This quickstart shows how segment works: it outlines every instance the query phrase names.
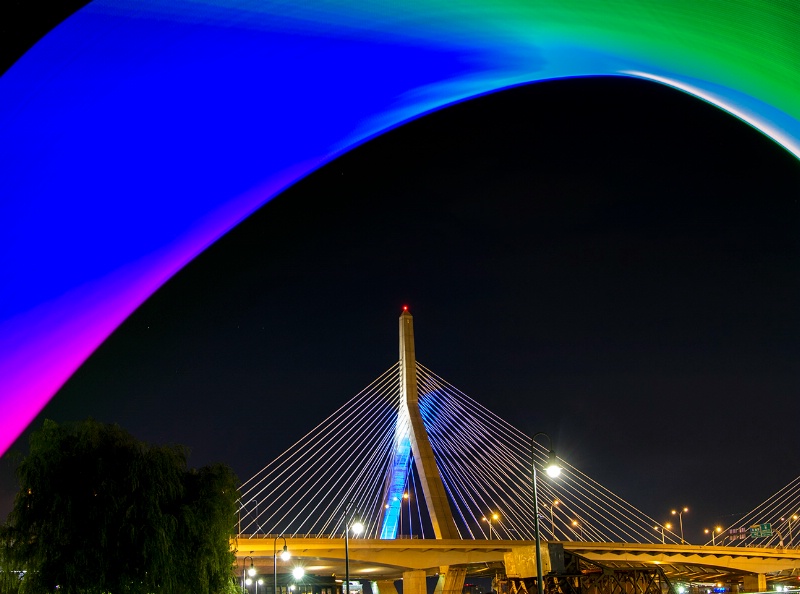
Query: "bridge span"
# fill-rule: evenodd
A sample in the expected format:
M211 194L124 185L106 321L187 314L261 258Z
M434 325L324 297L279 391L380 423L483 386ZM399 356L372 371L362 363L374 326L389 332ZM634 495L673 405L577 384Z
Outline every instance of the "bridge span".
M286 546L308 574L328 581L300 594L340 594L340 578L345 574L345 531L359 523L359 538L349 538L350 575L354 579L376 581L381 594L394 594L394 580L403 578L403 594L426 594L426 576L439 575L437 594L460 594L465 575L502 576L510 594L526 594L534 576L541 575L548 594L680 594L672 585L693 586L689 594L709 594L696 586L723 582L731 591L764 592L771 583L800 585L800 531L791 532L800 506L800 479L725 531L721 546L703 546L685 544L682 532L676 533L592 479L538 442L507 422L417 361L412 318L406 307L399 319L399 360L316 427L242 485L234 548L244 584L245 562L258 576L278 574L289 585L291 565L274 557L286 534ZM556 478L534 471L556 461L562 471ZM545 570L536 569L535 541L547 543L541 556Z
M565 541L560 543L565 550L608 567L627 569L659 566L672 582L722 582L726 584L742 584L742 591L759 591L765 589L768 582L785 583L792 580L800 582L800 549L790 549L669 544L588 542ZM535 541L521 540L403 539L350 538L349 553L351 580L384 580L401 579L406 572L423 570L429 576L438 574L445 567L466 569L466 575L486 575L505 574L509 555L532 548ZM324 536L285 539L292 556L291 566L300 565L310 574L344 575L345 546L343 537ZM274 553L278 541L282 550L283 538L276 535L256 536L242 535L236 543L240 560L247 556L252 557L259 574L272 574ZM279 573L289 571L279 559Z

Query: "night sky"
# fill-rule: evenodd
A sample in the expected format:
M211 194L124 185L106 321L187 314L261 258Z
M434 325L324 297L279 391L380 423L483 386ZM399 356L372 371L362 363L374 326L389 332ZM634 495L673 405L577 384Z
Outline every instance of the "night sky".
M688 541L703 543L702 528L730 524L797 476L800 443L795 432L800 371L800 163L761 134L717 109L677 91L637 80L597 78L542 83L493 94L431 114L363 145L301 181L261 209L185 268L126 321L66 384L34 423L92 418L120 424L141 440L188 445L193 467L223 461L245 480L398 360L397 319L406 303L414 317L419 361L525 432L548 431L560 456L659 521L666 521L673 506L689 506L684 522ZM12 463L7 454L0 465L0 518L8 513L13 496ZM27 433L13 448L24 452Z

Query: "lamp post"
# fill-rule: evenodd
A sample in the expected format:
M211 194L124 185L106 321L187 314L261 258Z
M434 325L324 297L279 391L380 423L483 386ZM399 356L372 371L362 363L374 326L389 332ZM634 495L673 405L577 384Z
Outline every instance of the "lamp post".
M246 575L248 575L252 578L256 574L256 570L254 566L254 562L251 550L251 555L246 556L243 560L242 573L242 590L245 590L246 582ZM247 559L250 559L250 566L251 567L247 568Z
M684 507L680 510L672 510L672 515L678 515L679 519L681 538L681 544L685 544L683 529L682 522L682 514L689 511L688 507Z
M400 501L399 516L399 524L400 526L398 534L398 538L402 538L403 530L403 500L409 500L409 496L408 492L404 492ZM409 525L410 523L410 500L409 502ZM397 500L397 498L394 499Z
M246 504L242 503L240 498L239 502L239 506L237 510L237 537L240 537L242 533L241 530L242 508L245 510L245 516L249 515L249 513L245 507ZM255 522L257 527L257 531L261 528L258 524L258 499L253 499L250 501L254 501L255 505L256 515Z
M283 561L287 561L290 559L291 555L288 549L285 537L282 535L275 537L274 542L273 560L274 562L273 572L274 582L274 590L273 594L278 594L277 569L277 541L282 538L284 543L283 549L281 553L281 557Z
M654 526L655 531L660 531L662 536L662 544L665 544L665 536L664 529L670 530L671 528L671 524L669 523L665 523L664 525L660 526Z
M402 498L407 502L408 510L409 537L410 539L413 534L413 529L410 505L410 496L408 492L404 492ZM402 500L401 502L401 513L402 511ZM402 521L401 526L402 528Z
M489 531L489 540L492 540L492 520L497 521L499 518L499 514L495 512L488 517L483 517L482 519L488 523Z
M794 514L788 518L789 542L789 547L791 547L793 538L792 531L792 522L798 520L798 514ZM782 522L785 518L781 518Z
M578 529L579 531L581 540L583 541L584 539L583 524L577 519L576 519L572 521L572 525L573 527Z
M556 455L552 447L552 441L549 435L544 432L538 432L532 436L532 473L534 504L534 517L535 543L537 570L537 588L538 594L543 594L544 590L543 585L543 572L541 558L538 495L537 486L537 477L535 455L535 441L537 437L541 435L547 438L549 446L548 464L546 468L546 472L551 478L555 478L560 475L561 469L557 464Z
M351 525L349 522L345 522L345 591L341 594L349 594L350 590L349 569L349 533L352 528L355 535L361 534L365 527L359 522L355 522Z
M720 527L716 527L712 529L704 529L704 533L707 534L711 533L712 541L712 546L715 546L715 535L716 533L720 533L723 529Z
M558 505L560 500L556 499L555 499L550 506L551 524L551 532L554 539L555 541L556 537L555 533L554 516L554 507Z

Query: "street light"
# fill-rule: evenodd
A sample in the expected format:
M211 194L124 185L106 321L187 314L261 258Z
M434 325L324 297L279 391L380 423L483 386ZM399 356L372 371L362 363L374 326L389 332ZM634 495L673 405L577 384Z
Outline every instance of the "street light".
M546 472L551 478L555 478L560 475L561 469L558 465L555 452L552 447L552 441L549 435L544 432L538 432L532 436L532 475L534 502L534 515L535 543L537 570L537 586L538 594L543 594L544 590L543 585L543 574L541 556L538 496L537 485L537 477L535 457L535 441L537 437L541 435L547 438L549 445L548 463L546 468Z
M582 541L584 540L583 525L582 523L581 523L576 519L572 521L572 526L576 528L580 531L580 537Z
M681 544L685 544L683 529L682 522L682 514L689 511L688 507L684 507L680 510L672 510L672 515L678 515L679 519L681 538Z
M662 536L662 544L665 544L665 535L664 531L665 529L670 530L671 528L671 524L669 523L665 523L664 525L660 526L654 526L655 531L660 531Z
M242 561L242 588L244 591L246 583L248 586L249 584L245 575L249 575L251 578L256 574L256 570L254 566L254 561L252 555L251 557L253 551L250 551L251 555L246 556ZM246 568L247 563L247 559L250 559L250 567Z
M258 532L261 528L258 522L259 513L258 512L258 503L259 503L257 499L254 499L255 511L255 516L254 521L256 525L256 533L259 533Z
M716 527L712 529L704 529L704 533L707 534L711 533L712 541L712 546L715 546L715 534L717 533L721 533L722 529L721 527Z
M408 492L404 492L402 498L402 499L406 501L408 506L408 510L409 538L411 538L413 534L413 528L411 515L410 502L410 496ZM401 530L402 528L402 500L401 502Z
M342 594L350 594L349 566L349 533L351 529L356 536L358 536L363 532L364 528L363 524L357 521L351 524L345 523L345 578L345 590Z
M410 507L410 501L408 492L404 492L400 501L399 518L400 529L399 530L398 537L402 537L403 529L403 500L408 501L409 513L408 511L409 519L409 526L411 526ZM397 496L393 499L397 502ZM387 508L389 507L387 503ZM408 531L411 533L411 530Z
M274 584L274 590L273 594L278 594L277 571L277 541L282 538L284 543L283 549L281 553L281 558L284 562L289 560L292 557L288 549L285 537L282 535L280 535L274 538L274 544L273 556L274 564L273 570Z
M791 547L793 538L792 533L792 521L797 521L798 519L798 514L794 514L788 518L789 542L789 547ZM781 518L781 521L785 521L784 518Z
M558 505L559 503L559 499L555 499L550 506L551 524L551 532L554 540L556 540L554 520L554 507Z
M499 514L495 512L491 514L489 518L485 517L481 518L488 523L489 529L489 540L492 540L492 520L496 521L499 520Z

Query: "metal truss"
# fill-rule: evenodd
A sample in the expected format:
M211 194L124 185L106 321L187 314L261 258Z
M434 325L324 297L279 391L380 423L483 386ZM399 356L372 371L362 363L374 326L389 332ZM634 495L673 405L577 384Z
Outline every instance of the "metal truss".
M550 572L544 576L544 594L675 594L675 590L661 567L657 565L643 565L642 567L616 568L592 561L573 553L565 552L565 566L562 570ZM501 594L532 594L536 592L536 577L530 578L510 578L498 584Z

